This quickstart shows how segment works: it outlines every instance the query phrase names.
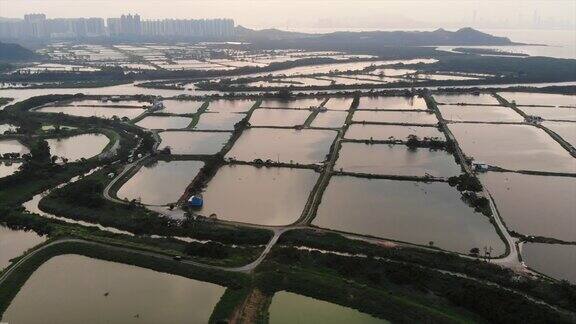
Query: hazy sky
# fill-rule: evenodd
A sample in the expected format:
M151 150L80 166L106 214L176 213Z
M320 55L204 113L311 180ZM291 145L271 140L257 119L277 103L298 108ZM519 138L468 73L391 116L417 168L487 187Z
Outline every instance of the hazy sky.
M370 29L417 29L442 27L451 28L466 26L501 29L508 28L541 28L574 29L576 25L576 0L443 0L283 0L131 0L0 0L0 17L21 17L26 13L45 13L49 17L108 17L117 16L123 13L139 13L143 19L162 18L232 18L239 24L254 28L275 28L308 30L322 28L336 29L347 28Z

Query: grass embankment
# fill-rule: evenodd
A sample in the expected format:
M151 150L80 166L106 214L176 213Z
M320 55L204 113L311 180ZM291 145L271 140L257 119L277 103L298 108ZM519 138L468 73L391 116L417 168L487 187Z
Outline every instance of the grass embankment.
M199 259L198 261L214 264L232 266L239 266L250 262L257 258L263 248L261 245L265 244L271 239L271 232L266 230L252 229L214 223L215 222L188 219L180 222L164 217L141 206L132 203L124 204L116 203L103 198L101 192L110 179L106 176L110 169L103 169L63 188L55 190L41 200L40 209L57 215L115 228L133 233L137 235L153 235L187 237L199 240L210 240L216 242L209 245L194 242L188 243L181 242L175 249L178 253L186 254ZM239 245L233 249L232 244Z
M13 98L10 98L0 97L0 106L2 106L6 104L7 104L13 100Z
M363 312L395 322L478 322L513 323L517 322L530 323L571 323L574 318L532 301L521 295L481 282L441 272L422 266L373 258L363 258L344 256L313 251L304 251L291 247L276 247L259 270L257 276L259 287L269 293L284 290L351 307Z
M373 258L385 259L421 267L426 267L463 274L481 280L492 282L506 288L513 289L576 313L576 286L567 283L544 280L537 280L524 276L520 276L511 269L475 259L465 259L456 254L443 251L432 251L406 247L384 247L366 242L348 239L338 234L332 233L325 233L312 230L294 230L284 234L278 241L278 246L302 246L321 250L334 251L356 255L365 255L368 259Z

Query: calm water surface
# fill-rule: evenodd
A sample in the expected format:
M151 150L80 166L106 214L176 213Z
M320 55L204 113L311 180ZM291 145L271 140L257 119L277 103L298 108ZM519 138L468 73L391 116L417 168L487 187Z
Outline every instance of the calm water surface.
M313 98L306 98L302 99L290 100L285 100L267 99L263 100L260 107L271 108L296 108L307 109L312 106L317 107L322 103L323 99Z
M545 274L559 280L566 280L576 285L576 245L545 244L539 243L524 243L522 246L522 253L523 259L526 265L537 271Z
M421 138L428 137L430 138L435 137L445 141L445 135L436 127L420 126L385 125L361 124L351 124L344 137L348 139L367 140L371 138L375 140L406 140L409 135L415 135Z
M353 116L353 121L361 122L363 121L368 122L391 123L419 124L422 125L433 125L439 123L435 115L436 114L426 112L394 111L360 111L355 112Z
M194 128L200 130L234 130L234 125L244 118L246 114L234 113L229 113L223 112L221 113L203 113L200 117L198 122Z
M543 119L550 120L572 121L576 121L576 108L565 108L543 107L520 107L518 108L528 115L542 117Z
M50 259L36 270L24 285L5 312L2 320L11 323L58 323L62 324L83 323L207 323L212 311L226 288L217 285L128 265L93 259L77 255L61 255Z
M21 255L29 249L45 241L46 237L39 236L34 231L13 230L0 224L0 270L4 269L10 264L10 260Z
M124 100L114 101L110 100L106 101L100 100L81 100L77 101L73 101L70 105L79 106L87 106L85 105L92 106L123 106L138 107L140 108L144 106L150 106L150 103L145 101L129 100Z
M326 190L313 223L321 227L426 245L431 241L435 246L448 250L468 254L471 248L477 247L481 249L485 246L493 246L493 256L504 254L505 246L487 217L474 211L461 200L459 192L445 183L430 183L376 179L366 179L344 176L333 176Z
M253 112L251 117L249 121L252 126L286 126L290 127L298 125L303 125L306 120L310 114L310 112L306 110L294 110L272 109L258 109Z
M10 124L0 124L0 135L1 135L8 131L11 132L12 132L16 131L17 127L17 126Z
M542 125L553 131L574 147L576 147L576 123L564 122L543 121Z
M159 133L161 140L159 148L160 150L168 146L171 148L171 154L193 155L196 154L210 155L218 153L230 138L231 133L227 132L213 132L191 131L168 131Z
M353 100L354 99L349 97L345 97L343 98L330 98L328 102L323 106L327 108L327 109L336 110L348 110L351 106Z
M293 161L294 163L309 164L319 163L325 160L337 132L330 130L315 130L309 129L303 130L254 128L245 130L226 157L232 157L238 160L245 161L252 161L258 158L265 160L270 159L274 161L287 162Z
M250 100L215 100L211 101L207 109L212 112L246 112L254 105L254 101Z
M62 113L68 115L83 117L93 117L105 118L109 119L115 116L121 118L125 117L132 119L144 113L145 109L135 108L128 108L106 107L97 107L75 106L52 106L48 107L45 107L35 110L39 112L50 113Z
M175 202L179 199L198 172L205 163L198 161L158 161L150 165L146 165L139 169L136 174L129 179L118 191L117 196L121 199L128 198L129 200L136 199L141 199L141 203L153 205L162 205Z
M362 323L364 324L389 323L388 321L376 318L369 315L350 308L308 297L292 293L282 291L276 293L273 298L269 309L270 321L271 324L287 324L298 323L303 324L307 323L314 324L351 324Z
M569 106L576 107L576 96L572 95L552 94L537 93L517 92L502 92L498 94L510 102L515 101L517 105L532 105L539 106L537 105L552 106Z
M188 117L166 116L148 116L135 124L138 126L149 129L183 129L189 126L192 121L192 119Z
M200 213L206 216L215 213L219 219L265 225L287 225L293 223L300 217L309 195L318 178L318 173L312 170L285 168L260 168L240 165L232 166L228 165L220 168L214 178L209 182L203 195L204 205Z
M395 110L426 110L427 106L425 100L419 97L361 97L358 109L372 109Z
M512 109L504 106L469 106L447 105L439 105L438 108L444 119L454 121L488 122L523 122L524 118Z
M30 152L29 149L17 140L7 139L0 139L0 155L2 155L6 153L15 153L26 154Z
M13 174L18 171L19 167L23 164L19 162L0 162L0 178L8 176Z
M491 194L505 223L509 229L527 235L543 236L568 241L576 241L576 179L569 177L541 176L510 173L489 172L480 176L481 181Z
M82 134L76 136L54 139L47 139L51 155L55 155L62 158L63 157L73 161L83 158L87 159L95 156L101 153L110 141L104 134Z
M177 114L191 114L196 113L198 109L202 106L203 102L199 101L179 100L164 100L163 103L165 108L160 112L163 112Z
M449 127L459 143L463 151L467 156L472 157L477 161L513 170L530 170L558 172L576 173L576 160L563 148L547 134L543 130L527 125L504 125L482 124L450 124Z
M328 128L339 128L343 126L349 112L343 111L326 111L324 112L319 112L312 122L311 127Z
M448 152L441 150L431 150L427 148L408 149L408 147L404 145L375 144L371 145L362 143L343 143L335 167L337 170L341 169L347 172L363 173L387 175L420 176L430 175L436 177L448 177L457 175L461 173L460 167L455 161L453 156Z
M433 97L437 103L446 104L456 104L460 103L473 104L491 104L498 105L499 103L496 98L489 94L481 94L477 95L467 94L434 94Z

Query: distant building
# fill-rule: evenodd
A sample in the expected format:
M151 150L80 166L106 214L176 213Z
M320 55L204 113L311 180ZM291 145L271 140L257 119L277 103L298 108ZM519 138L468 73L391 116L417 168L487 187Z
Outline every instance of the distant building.
M178 19L144 20L137 14L125 14L118 18L109 18L105 20L101 18L63 18L47 19L45 14L26 14L23 19L6 19L0 20L0 39L68 39L105 36L112 37L189 37L222 38L233 36L235 24L233 19Z

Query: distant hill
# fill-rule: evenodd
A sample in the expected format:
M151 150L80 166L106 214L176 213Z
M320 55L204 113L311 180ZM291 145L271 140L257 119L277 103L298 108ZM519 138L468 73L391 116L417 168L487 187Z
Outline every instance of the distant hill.
M4 43L0 42L0 62L30 61L40 59L40 56L34 52L30 50L25 48L20 45L12 43Z
M236 29L236 36L238 41L251 43L257 47L265 49L287 49L296 48L315 51L343 51L347 52L378 55L382 58L391 59L405 59L423 57L434 57L440 55L451 55L447 52L436 51L433 46L452 46L497 45L511 45L518 44L505 37L498 37L469 28L463 28L456 31L449 31L442 29L431 31L382 31L360 32L338 32L323 34L312 34L284 31L275 29L253 30L238 25Z
M381 31L359 32L337 32L325 34L312 34L282 31L276 29L254 30L239 26L236 28L236 36L246 41L257 42L284 41L292 41L304 44L316 43L329 44L352 44L361 43L365 44L376 43L382 46L440 46L444 45L448 46L473 45L509 45L516 44L506 37L499 37L478 31L472 28L463 28L453 32L442 29L438 29L430 32L426 31Z

